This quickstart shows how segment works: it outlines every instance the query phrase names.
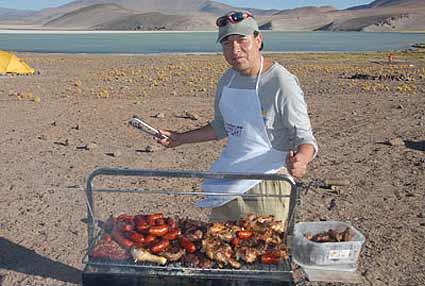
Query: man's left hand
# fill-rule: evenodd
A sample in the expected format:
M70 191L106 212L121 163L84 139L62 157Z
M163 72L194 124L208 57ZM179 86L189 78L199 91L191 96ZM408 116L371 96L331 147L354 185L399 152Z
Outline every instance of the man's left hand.
M306 174L308 164L310 161L308 157L303 154L299 152L295 153L293 151L289 151L287 158L287 168L290 174L296 178L300 178Z

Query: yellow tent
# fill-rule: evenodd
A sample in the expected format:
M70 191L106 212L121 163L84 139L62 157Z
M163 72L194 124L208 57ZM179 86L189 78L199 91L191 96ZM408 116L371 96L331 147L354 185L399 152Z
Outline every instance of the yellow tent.
M4 51L0 50L0 73L8 73L29 74L33 74L35 70L29 66L15 55Z

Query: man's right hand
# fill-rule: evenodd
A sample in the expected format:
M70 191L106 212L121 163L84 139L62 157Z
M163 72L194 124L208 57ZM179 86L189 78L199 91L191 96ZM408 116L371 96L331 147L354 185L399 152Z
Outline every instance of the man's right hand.
M169 138L165 139L155 138L157 142L165 147L170 148L176 147L183 144L183 143L182 139L183 135L182 133L172 132L174 131L163 130L159 129L160 133L167 136Z

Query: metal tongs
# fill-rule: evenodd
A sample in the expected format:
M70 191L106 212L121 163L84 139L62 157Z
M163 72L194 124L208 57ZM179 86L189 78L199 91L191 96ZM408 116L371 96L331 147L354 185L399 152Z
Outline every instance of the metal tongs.
M169 140L169 137L161 133L158 129L153 127L147 123L137 116L133 115L132 119L128 122L129 125L139 130L156 138Z

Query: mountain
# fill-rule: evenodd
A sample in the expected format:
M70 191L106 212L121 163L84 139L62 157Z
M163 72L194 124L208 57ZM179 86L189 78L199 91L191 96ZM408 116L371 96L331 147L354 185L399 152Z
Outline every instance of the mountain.
M27 17L33 14L36 11L30 10L21 10L5 8L0 7L0 19L3 21L10 21L22 19L23 17Z
M272 16L262 27L274 30L293 31L363 31L374 32L417 31L425 31L425 0L378 0L366 5L353 7L345 10L336 10L335 8L327 6L323 7L305 7L289 10L284 10Z
M419 7L424 5L424 1L422 0L378 0L374 1L369 4L351 7L346 10L358 10L374 8L385 7L392 7L390 6L399 7Z
M296 8L294 9L282 10L274 14L270 18L260 23L260 28L267 30L292 31L311 31L319 28L327 24L333 20L332 12L339 11L335 8L330 6L316 7L308 6L306 7Z
M236 8L226 4L210 0L77 0L59 7L45 9L33 12L6 11L0 8L0 25L11 23L30 25L40 29L78 29L111 30L216 30L215 19L231 10L240 9L248 10L255 14L261 29L281 31L425 31L425 0L376 0L366 5L356 6L343 10L339 10L331 6L316 7L312 6L281 10L268 10L245 8Z
M318 29L319 30L334 31L356 31L379 32L414 31L425 31L425 0L378 0L366 5L353 7L344 11L337 17L330 23Z
M213 25L215 18L210 17L208 18L196 16L168 15L157 12L148 12L150 13L135 14L124 18L108 21L92 27L97 30L182 30L180 31L189 30L206 30L210 30Z
M66 13L56 18L49 21L43 25L44 27L55 28L81 29L85 29L99 24L99 19L108 19L108 21L112 21L116 20L120 18L125 18L135 13L116 4L96 4L90 6L77 9L68 13Z

